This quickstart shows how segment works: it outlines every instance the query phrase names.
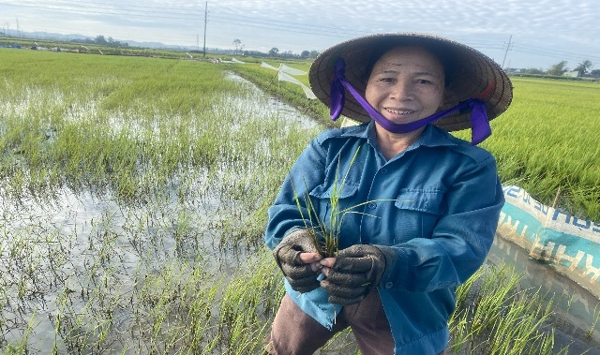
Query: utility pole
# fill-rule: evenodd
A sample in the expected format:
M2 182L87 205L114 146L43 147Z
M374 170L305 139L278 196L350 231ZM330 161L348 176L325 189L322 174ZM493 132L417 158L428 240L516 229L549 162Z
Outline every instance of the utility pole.
M509 40L507 45L506 43L506 49L504 57L502 64L502 69L504 69L504 65L507 55L508 51L510 50L513 43L511 42L512 38L512 35L510 35Z
M206 37L207 19L207 0L205 3L205 12L204 29L204 43L203 56L205 59L206 55Z

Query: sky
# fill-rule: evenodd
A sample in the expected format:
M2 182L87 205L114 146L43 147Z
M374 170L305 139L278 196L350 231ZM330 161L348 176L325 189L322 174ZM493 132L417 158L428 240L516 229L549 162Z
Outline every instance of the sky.
M79 34L94 37L99 35L119 41L150 41L173 45L206 48L235 49L234 40L239 39L245 50L255 50L266 52L275 47L281 52L291 51L298 54L305 50L320 52L335 44L355 37L382 32L422 32L450 38L479 50L505 67L546 69L564 59L571 70L586 59L592 62L592 69L600 69L600 0L382 0L252 0L211 0L207 1L171 0L0 0L0 28L28 32L40 31L67 34Z

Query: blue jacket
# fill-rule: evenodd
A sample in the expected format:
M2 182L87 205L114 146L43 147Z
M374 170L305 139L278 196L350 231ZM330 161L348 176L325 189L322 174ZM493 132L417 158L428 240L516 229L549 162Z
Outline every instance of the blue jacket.
M492 243L504 199L493 156L487 151L456 138L434 126L428 126L413 145L388 161L377 147L374 124L370 123L357 126L325 131L310 143L290 170L274 203L270 208L265 238L268 247L272 249L292 230L317 224L316 218L306 221L309 214L306 203L308 195L320 220L328 225L332 215L330 197L339 197L338 217L343 217L341 223L334 227L340 234L340 250L357 243L378 245L386 256L386 270L377 288L396 343L396 354L437 354L446 348L449 336L447 321L455 307L455 288L466 280L482 265ZM303 294L293 291L286 281L286 291L302 310L330 330L341 307L327 302L327 292L322 288Z

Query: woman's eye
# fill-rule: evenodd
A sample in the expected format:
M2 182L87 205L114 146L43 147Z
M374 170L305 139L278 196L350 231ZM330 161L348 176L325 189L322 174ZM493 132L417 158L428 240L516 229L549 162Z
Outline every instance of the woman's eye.
M417 82L419 84L432 84L432 81L425 79L418 79Z
M394 79L390 77L383 77L378 81L389 83L389 82L393 82Z

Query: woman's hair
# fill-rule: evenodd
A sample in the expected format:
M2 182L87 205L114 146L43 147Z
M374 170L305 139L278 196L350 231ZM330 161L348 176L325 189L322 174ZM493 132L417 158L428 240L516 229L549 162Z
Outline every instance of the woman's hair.
M445 78L445 86L448 87L458 71L458 64L451 50L447 50L437 45L430 45L421 43L417 44L407 43L400 44L396 43L388 43L377 47L377 49L371 53L371 57L363 71L362 81L366 84L370 76L375 63L386 53L394 48L403 47L416 47L423 48L437 59L443 67Z

